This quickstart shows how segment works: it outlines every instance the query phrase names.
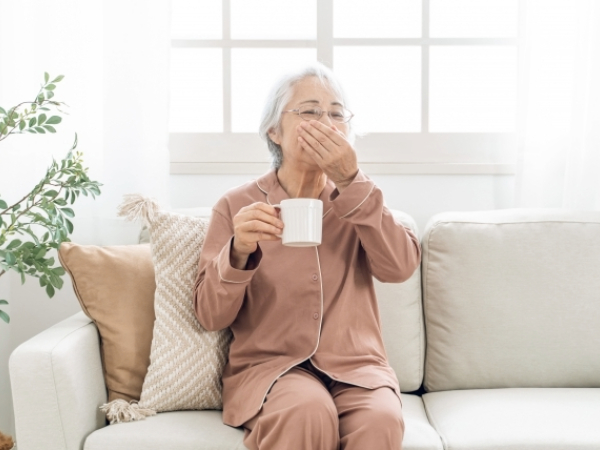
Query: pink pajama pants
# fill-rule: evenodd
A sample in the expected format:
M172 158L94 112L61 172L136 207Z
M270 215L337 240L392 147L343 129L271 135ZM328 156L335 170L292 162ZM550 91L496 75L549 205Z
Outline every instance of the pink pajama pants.
M307 360L291 369L276 381L269 392L258 414L243 424L245 430L244 445L251 450L401 450L405 426L400 401L392 389L388 387L373 389L367 389L335 381L317 369Z

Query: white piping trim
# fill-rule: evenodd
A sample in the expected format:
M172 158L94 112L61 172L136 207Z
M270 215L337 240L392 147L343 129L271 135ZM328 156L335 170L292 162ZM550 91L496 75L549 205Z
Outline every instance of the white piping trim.
M263 189L258 182L258 180L254 181L256 182L256 184L261 191L266 195L269 193Z
M331 208L325 212L322 217L324 218L333 208Z
M371 189L365 198L355 207L352 210L340 217L341 220L353 212L363 204L369 196L374 189L375 187L375 185L373 185Z
M217 262L217 269L219 276L219 277L221 280L222 281L230 283L239 284L247 283L250 280L242 281L234 281L228 280L222 277L220 269L220 264L221 263Z
M284 374L299 363L309 359L316 353L320 340L321 328L322 330L323 311L324 307L322 277L319 256L317 247L314 247L316 252L319 271L320 282L321 311L320 317L318 337L316 346L312 353L306 358L293 364L278 375L268 387L264 395L258 410L257 413L259 412L263 405L266 397L269 391L275 382Z
M315 354L319 344L320 340L321 327L323 316L324 303L323 298L323 293L322 276L318 249L316 246L315 248L317 256L317 260L319 269L319 273L321 285L321 319L317 344L317 346L313 352L308 359L309 359ZM343 382L345 381L335 379L328 374L324 371L319 368L311 361L312 364L319 370L324 373L332 379L338 381ZM365 388L365 386L359 386ZM352 384L354 383L349 383Z

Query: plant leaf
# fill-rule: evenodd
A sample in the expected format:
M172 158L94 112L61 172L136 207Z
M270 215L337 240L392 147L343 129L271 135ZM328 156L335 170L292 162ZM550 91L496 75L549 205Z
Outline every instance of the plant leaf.
M49 78L49 74L46 72L44 72L44 83L48 83Z
M75 217L74 216L74 211L70 208L60 208L61 211L67 216L71 218Z
M43 113L39 115L37 121L38 119L38 124L41 125L45 122L47 118L46 114L43 114Z
M43 129L44 128L51 132L52 133L56 133L56 129L53 127L49 125L43 125Z
M4 256L5 260L8 265L13 265L16 263L16 259L13 253L11 252L6 252Z
M1 299L0 301L0 305L3 304L9 304L8 301Z
M51 298L54 296L55 292L54 288L51 284L47 284L46 287L46 291L47 295Z
M3 200L0 199L0 208L5 209L8 207L7 203Z
M74 229L74 226L70 220L65 218L66 226L70 234L72 234Z
M46 124L53 125L60 123L62 120L63 119L59 116L51 116L46 122Z
M45 88L46 90L50 90L50 91L55 89L57 87L53 84L48 84Z
M39 127L35 127L35 129L38 133L45 134L45 130L41 127L37 126Z
M61 75L57 76L53 81L52 79L52 83L60 82L64 77L64 75Z
M0 318L6 322L6 323L10 323L10 317L4 311L0 310Z
M37 118L36 117L32 117L29 122L28 126L31 127L35 126L37 121Z
M18 247L22 242L18 239L14 239L16 240L11 241L9 245L5 248L8 250L14 249L14 248Z

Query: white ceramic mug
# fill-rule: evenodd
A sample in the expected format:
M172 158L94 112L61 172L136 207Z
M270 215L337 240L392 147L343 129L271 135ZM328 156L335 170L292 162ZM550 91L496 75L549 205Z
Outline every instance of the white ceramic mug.
M284 225L283 232L281 236L283 245L298 247L302 247L317 246L321 244L322 234L322 219L323 203L320 199L306 198L294 198L282 200L280 204L272 205L280 209L280 217Z

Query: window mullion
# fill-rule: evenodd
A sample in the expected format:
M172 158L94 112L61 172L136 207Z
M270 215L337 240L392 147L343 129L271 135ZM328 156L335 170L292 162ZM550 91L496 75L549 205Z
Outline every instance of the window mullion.
M422 0L422 37L424 41L421 47L421 100L421 133L429 133L429 50L429 21L430 0Z
M333 0L319 0L317 3L317 60L330 68L333 68Z
M232 126L232 113L231 108L232 102L231 71L232 73L231 60L231 46L223 46L222 51L223 60L222 64L223 78L223 130L224 134L231 134ZM222 38L225 43L231 40L231 25L230 0L222 0L223 34Z

